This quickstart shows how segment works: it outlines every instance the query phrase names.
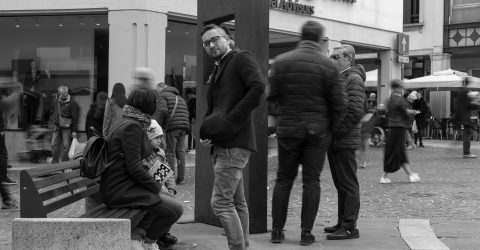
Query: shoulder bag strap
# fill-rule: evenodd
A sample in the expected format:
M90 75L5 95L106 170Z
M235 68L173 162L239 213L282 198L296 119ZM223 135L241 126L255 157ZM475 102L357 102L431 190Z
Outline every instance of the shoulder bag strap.
M178 96L176 96L176 99L173 111L172 112L169 119L171 119L173 116L176 110L178 103Z

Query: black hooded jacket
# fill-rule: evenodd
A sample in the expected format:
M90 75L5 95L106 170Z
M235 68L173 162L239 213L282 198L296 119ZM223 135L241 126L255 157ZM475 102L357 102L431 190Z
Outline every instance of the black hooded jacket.
M365 70L362 65L356 65L340 73L340 78L344 83L347 95L347 106L345 114L342 118L339 128L335 132L332 141L331 150L353 149L357 149L360 143L360 121L365 112L365 87L364 83L366 79L366 75Z

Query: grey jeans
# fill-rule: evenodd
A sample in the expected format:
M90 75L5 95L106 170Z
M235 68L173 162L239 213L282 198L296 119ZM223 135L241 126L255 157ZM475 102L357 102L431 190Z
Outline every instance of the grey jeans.
M62 153L61 158L62 162L70 160L69 159L68 154L69 148L70 150L71 138L71 129L67 128L61 128L58 126L54 124L53 126L52 143L52 150L53 156L52 163L58 163L59 161L60 156L60 152ZM63 147L63 151L60 147L60 139Z
M243 180L243 171L249 159L251 152L248 150L240 148L223 148L215 145L213 152L213 165L215 177L211 201L211 205L214 213L219 219L225 232L228 241L229 249L244 250L248 247L249 243L248 239L249 231L249 215L248 208L244 193Z

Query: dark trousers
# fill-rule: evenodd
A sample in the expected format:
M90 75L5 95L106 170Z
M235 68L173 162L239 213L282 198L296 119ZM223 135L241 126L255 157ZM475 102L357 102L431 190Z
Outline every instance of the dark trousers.
M6 147L5 140L5 136L3 131L1 134L0 132L0 181L4 181L7 177L8 154ZM0 192L2 199L3 203L7 202L11 200L11 195L7 186L5 185L0 184Z
M148 212L145 216L139 223L136 227L141 229L147 234L141 236L145 236L151 240L157 240L164 234L170 231L173 224L180 218L183 213L183 204L179 201L167 195L163 194L159 194L164 202L153 205L145 208Z
M170 131L166 133L166 155L167 161L169 165L174 171L174 179L178 181L183 181L185 177L185 156L186 152L185 143L186 130L175 129L177 130Z
M463 151L464 155L467 155L471 153L470 150L470 143L472 135L472 127L467 125L464 125L463 134Z
M419 143L423 145L423 134L422 130L424 130L419 128L417 133L414 134L414 142L416 145L418 140L419 142Z
M281 229L285 226L287 215L290 192L298 171L299 164L302 164L302 175L303 187L301 217L301 229L308 231L312 230L318 209L320 200L320 175L323 168L326 153L330 140L330 136L316 136L312 135L305 138L292 138L278 137L278 160L279 164L277 174L276 184L273 192L272 207L272 213L273 223L272 228L277 229Z
M338 200L338 223L344 227L352 229L356 227L356 220L357 222L360 206L360 202L359 185L356 173L357 173L357 167L354 150L337 150L337 151L328 151L328 159L334 183L337 190Z

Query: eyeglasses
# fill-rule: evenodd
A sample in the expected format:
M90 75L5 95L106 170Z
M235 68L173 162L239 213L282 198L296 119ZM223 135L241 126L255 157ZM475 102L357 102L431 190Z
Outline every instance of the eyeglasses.
M342 56L339 54L333 54L329 57L335 60L337 60L341 58Z
M215 45L217 45L220 40L221 37L227 37L225 36L215 36L213 37L209 40L203 42L202 45L204 47L209 47L211 44L212 43Z

